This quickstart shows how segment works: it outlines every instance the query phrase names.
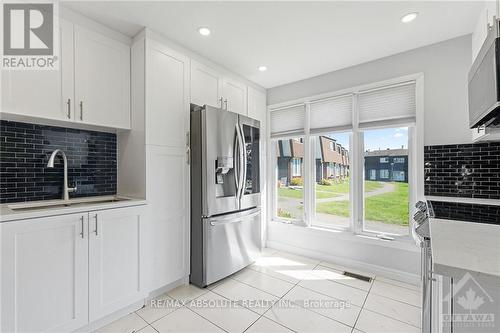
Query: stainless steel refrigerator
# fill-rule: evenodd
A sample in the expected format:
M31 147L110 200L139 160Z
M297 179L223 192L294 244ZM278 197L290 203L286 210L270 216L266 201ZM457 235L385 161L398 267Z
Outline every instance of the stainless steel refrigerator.
M259 168L260 126L259 121L231 112L207 106L198 106L191 103L190 124L191 202L191 267L190 282L200 287L204 287L240 270L253 262L260 251L260 172Z

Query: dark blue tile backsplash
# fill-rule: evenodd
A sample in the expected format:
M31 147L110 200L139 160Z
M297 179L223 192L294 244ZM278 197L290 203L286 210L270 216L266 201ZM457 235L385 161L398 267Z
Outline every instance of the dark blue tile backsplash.
M500 224L500 206L494 205L488 205L452 202L429 201L431 202L433 213L433 217L441 219L448 219L469 222L475 222L491 224Z
M485 143L433 146L426 146L424 151L425 163L425 195L490 199L500 199L500 142L486 142Z
M116 195L117 179L117 147L116 134L67 128L23 123L0 120L0 203L55 199L62 198L63 172L62 158L57 157L55 168L47 168L46 164L51 153L56 149L61 149L66 153L68 160L68 178L69 186L77 186L77 192L70 193L70 197L81 197L101 195Z

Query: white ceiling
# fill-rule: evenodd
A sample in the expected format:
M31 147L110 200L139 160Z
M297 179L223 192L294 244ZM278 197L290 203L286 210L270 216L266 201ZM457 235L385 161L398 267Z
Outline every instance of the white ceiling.
M161 2L130 1L122 2L113 1L99 2L69 2L64 5L132 37L146 26L180 44L267 88L276 86L354 65L455 37L471 33L483 5L481 1L445 1L335 2ZM400 17L412 11L420 12L419 18L409 24L401 24ZM204 38L196 32L199 26L209 26L213 34ZM260 73L257 69L259 65L266 65L269 71Z

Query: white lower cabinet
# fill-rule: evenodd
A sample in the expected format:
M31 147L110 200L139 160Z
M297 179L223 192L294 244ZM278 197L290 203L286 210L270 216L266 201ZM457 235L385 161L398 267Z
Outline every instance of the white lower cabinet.
M142 223L142 206L99 211L7 222L0 224L1 241L1 332L69 332L75 330L144 298L140 284L142 245L140 240Z
M1 230L1 332L68 332L86 325L88 321L88 228L88 213L82 213L4 223L0 224Z
M141 211L134 207L93 212L89 212L89 316L91 321L101 318L143 298L140 282L142 245L140 238L142 225Z

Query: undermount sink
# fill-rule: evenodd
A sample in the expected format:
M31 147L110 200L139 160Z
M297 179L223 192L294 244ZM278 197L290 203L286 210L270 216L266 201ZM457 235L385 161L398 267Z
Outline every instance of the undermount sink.
M41 210L83 205L107 203L125 201L132 200L128 198L109 196L104 197L94 197L78 198L67 200L56 200L38 201L16 204L8 205L8 208L14 211Z

